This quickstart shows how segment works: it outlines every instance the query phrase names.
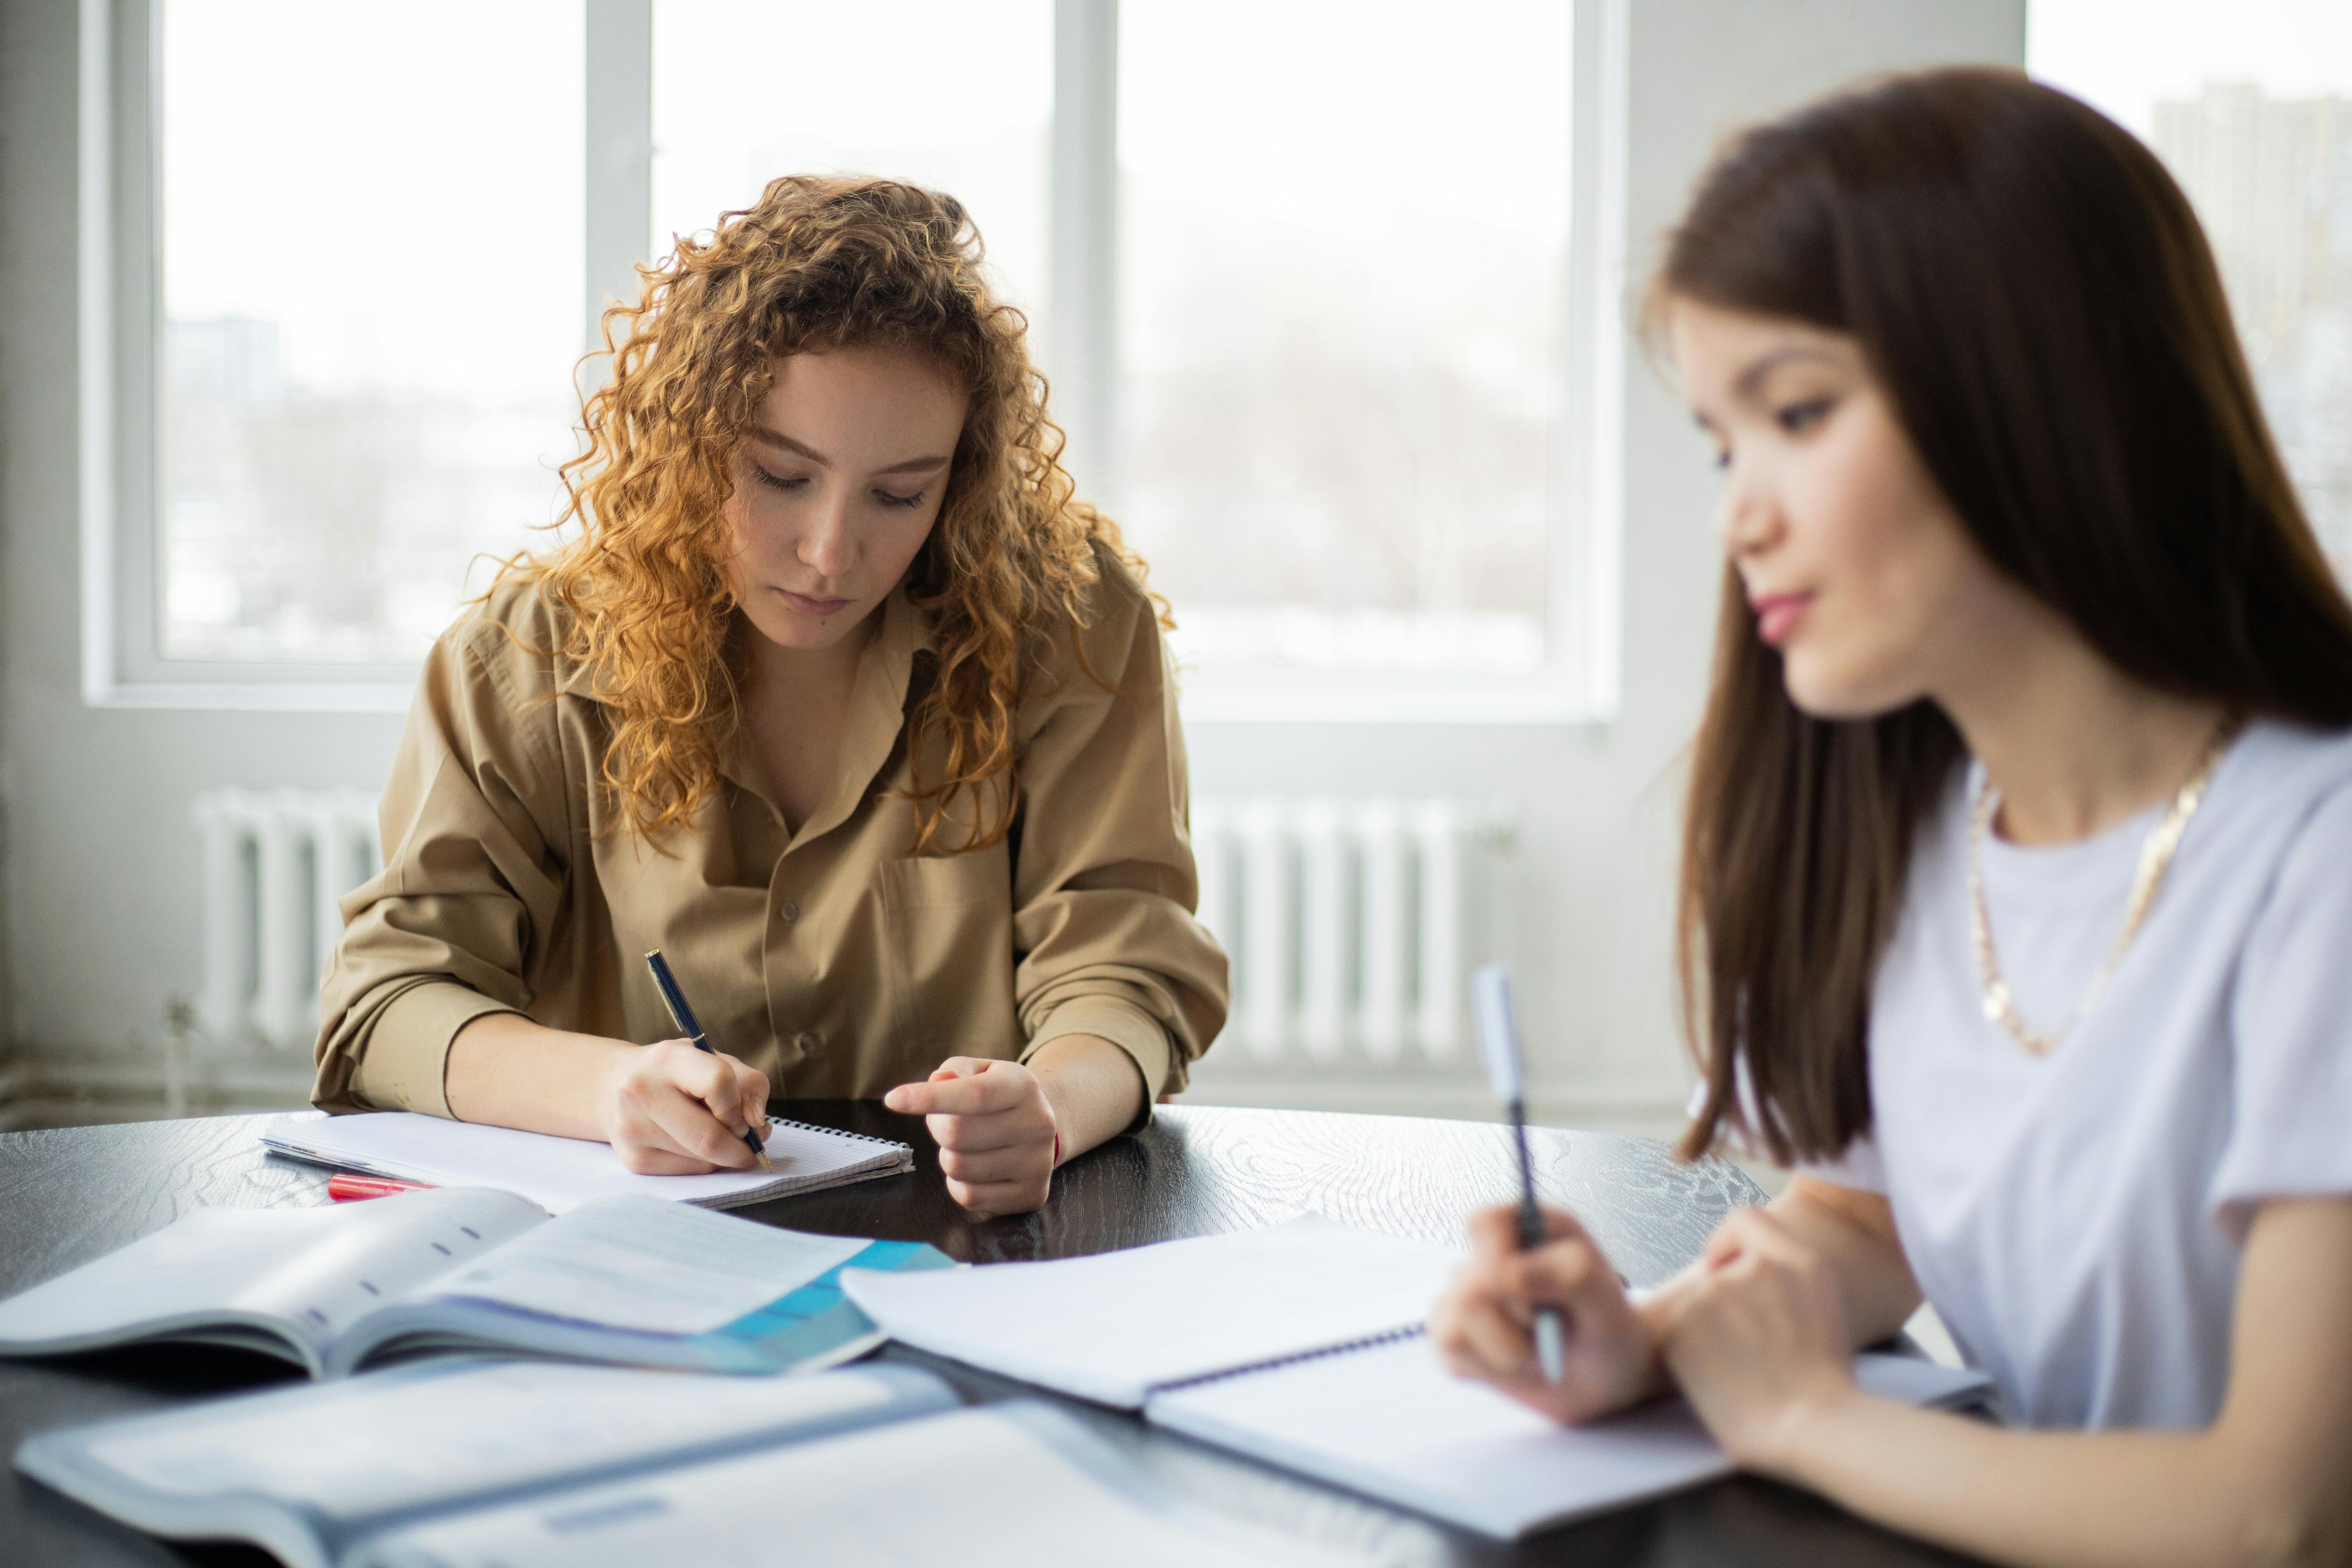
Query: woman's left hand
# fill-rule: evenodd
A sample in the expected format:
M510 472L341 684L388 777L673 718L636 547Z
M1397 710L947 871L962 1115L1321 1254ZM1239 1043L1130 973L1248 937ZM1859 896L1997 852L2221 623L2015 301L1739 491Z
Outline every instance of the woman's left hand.
M926 1116L929 1131L939 1146L949 1194L960 1205L988 1216L1024 1213L1041 1206L1048 1193L1056 1144L1057 1118L1041 1079L1026 1067L1009 1060L957 1057L949 1058L923 1082L898 1086L883 1098L891 1110Z
M1666 1325L1663 1358L1710 1432L1742 1468L1785 1475L1805 1422L1860 1394L1850 1370L1852 1354L1838 1286L1828 1263L1764 1208L1743 1208L1727 1218L1707 1243L1696 1278L1679 1293Z

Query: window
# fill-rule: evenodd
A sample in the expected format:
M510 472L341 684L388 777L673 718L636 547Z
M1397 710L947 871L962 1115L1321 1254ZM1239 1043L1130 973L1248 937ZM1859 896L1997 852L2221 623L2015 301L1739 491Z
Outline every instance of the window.
M1177 606L1189 706L1204 691L1277 696L1222 716L1560 719L1605 709L1613 668L1613 414L1622 278L1586 214L1622 154L1592 106L1615 33L1621 0L1465 0L1444 16L1404 0L1253 6L1232 0L904 0L885 8L763 0L418 0L401 7L320 6L295 0L94 0L101 179L85 183L86 266L85 367L97 395L84 470L93 702L397 707L421 649L487 580L486 561L546 542L563 498L553 470L579 449L573 378L593 304L629 284L628 262L710 226L787 171L891 174L954 193L974 215L1003 294L1030 315L1082 491L1108 504Z
M979 223L998 284L1013 303L1034 311L1043 305L1045 280L1047 154L1052 116L1053 14L1050 0L994 0L982 6L953 0L895 0L888 5L843 6L755 0L656 0L653 16L653 229L656 249L667 251L672 236L709 230L722 212L749 206L771 178L792 173L872 174L905 179L954 195Z
M553 467L574 453L570 369L581 352L583 37L578 0L415 0L397 7L309 5L299 0L170 0L162 12L161 153L163 300L158 544L161 658L179 661L366 665L412 663L457 612L473 559L523 549L557 510Z
M2217 254L2235 319L2273 430L2315 528L2346 575L2352 576L2352 11L2336 0L2243 0L2226 7L2193 0L2033 0L2029 14L2029 68L2039 78L2081 96L2151 143L2189 195Z
M1179 613L1178 649L1199 670L1527 677L1546 665L1555 428L1562 415L1569 195L1570 9L1549 0L1461 0L1438 25L1418 0L1264 5L1249 0L1127 0L1120 12L1121 347L1118 509Z

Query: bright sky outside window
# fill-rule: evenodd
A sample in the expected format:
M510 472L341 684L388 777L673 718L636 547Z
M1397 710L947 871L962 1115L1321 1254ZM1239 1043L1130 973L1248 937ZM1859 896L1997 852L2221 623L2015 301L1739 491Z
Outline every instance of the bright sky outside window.
M168 658L241 661L388 662L413 660L458 612L478 552L503 555L546 540L530 530L557 512L556 465L574 452L572 368L582 349L583 19L580 0L409 0L396 7L314 4L305 0L163 0L163 241L166 327L162 384L161 650Z
M905 179L956 196L975 218L999 283L1012 302L1035 313L1045 293L1048 140L1053 110L1053 6L1049 0L894 0L887 5L847 5L771 0L656 0L654 12L654 243L657 255L670 251L672 236L709 230L722 212L749 206L772 177L797 173L875 174Z
M2267 413L2314 524L2343 572L2352 576L2352 6L2329 0L2032 0L2027 58L2032 74L2084 98L2149 142L2187 190L2214 246Z
M1125 0L1120 20L1121 320L1118 511L1179 615L1179 652L1196 667L1332 673L1522 674L1545 661L1552 435L1565 395L1559 353L1569 217L1570 7L1554 0L1467 0L1435 10L1417 0Z

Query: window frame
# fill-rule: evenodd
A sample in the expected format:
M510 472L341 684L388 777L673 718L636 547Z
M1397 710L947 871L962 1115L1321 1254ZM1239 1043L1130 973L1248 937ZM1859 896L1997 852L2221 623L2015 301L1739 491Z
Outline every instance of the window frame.
M164 326L162 286L161 0L80 0L79 226L82 691L89 707L398 712L409 706L416 665L189 660L162 655L160 405ZM1625 334L1628 0L1571 0L1570 252L1564 306L1564 413L1553 433L1545 667L1524 677L1424 677L1205 668L1184 675L1185 716L1201 721L1575 723L1606 721L1618 710ZM1107 465L1116 420L1118 0L1055 0L1055 108L1050 141L1049 288L1045 322L1062 416L1086 462ZM595 344L604 304L635 285L633 267L650 252L652 0L584 0L586 344Z

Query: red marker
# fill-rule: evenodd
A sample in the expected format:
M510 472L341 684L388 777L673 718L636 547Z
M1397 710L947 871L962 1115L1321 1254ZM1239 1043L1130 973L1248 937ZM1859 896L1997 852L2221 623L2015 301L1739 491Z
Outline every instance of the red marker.
M331 1199L336 1202L358 1201L381 1197L409 1191L428 1190L429 1184L351 1173L337 1173L330 1177L328 1189Z

